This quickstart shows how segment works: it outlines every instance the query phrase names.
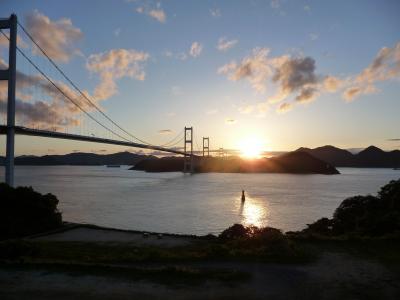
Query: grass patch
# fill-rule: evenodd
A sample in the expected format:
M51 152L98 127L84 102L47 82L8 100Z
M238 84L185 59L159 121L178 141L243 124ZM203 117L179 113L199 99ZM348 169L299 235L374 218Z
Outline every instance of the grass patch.
M216 269L206 269L184 266L134 267L130 267L106 265L78 264L54 263L42 263L40 264L24 263L22 264L1 264L2 269L15 270L21 269L25 271L30 270L49 273L62 273L71 276L86 276L88 275L119 279L126 279L134 281L144 280L148 280L153 282L171 285L197 285L205 283L207 281L216 281L228 284L242 282L249 280L251 276L247 273L234 270Z

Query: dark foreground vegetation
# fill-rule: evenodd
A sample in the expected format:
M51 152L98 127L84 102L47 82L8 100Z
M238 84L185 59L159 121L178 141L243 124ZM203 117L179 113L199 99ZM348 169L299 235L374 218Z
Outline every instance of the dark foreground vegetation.
M23 187L13 188L4 183L0 183L0 240L11 238L21 237L55 229L62 225L62 218L61 213L57 210L58 200L55 195L49 194L43 195L35 191L30 187Z
M335 237L362 238L366 237L373 238L375 237L400 238L400 179L388 184L382 187L377 196L368 195L366 196L356 196L345 199L335 211L332 219L324 218L320 219L313 223L308 225L308 227L299 233L295 233L295 235L306 237Z
M226 229L217 236L187 237L190 241L179 246L141 245L134 242L79 242L38 239L10 239L0 242L0 283L7 280L9 289L14 287L9 275L24 276L33 283L25 289L36 289L36 283L43 283L36 290L47 293L49 280L41 277L52 278L57 289L61 284L78 294L82 293L83 286L76 287L69 285L59 278L70 280L77 278L90 281L96 291L98 278L107 278L107 282L129 282L129 286L138 281L140 288L144 281L171 287L190 286L189 291L196 286L202 287L209 282L239 290L241 285L247 285L256 300L267 291L281 299L311 299L330 294L323 299L335 299L351 295L356 299L395 299L400 287L396 284L400 271L399 207L400 199L400 179L383 186L377 196L357 196L346 199L336 210L332 219L321 219L299 232L283 233L278 229L269 227L261 228L236 224ZM61 223L61 216L57 209L57 199L51 195L41 195L28 188L13 189L2 184L0 190L3 220L8 220L12 226L2 222L1 237L19 237L34 232L57 228ZM25 285L20 283L14 292L0 289L0 295L24 295L18 290ZM58 290L57 295L63 296L63 292ZM37 299L42 299L43 294L39 293Z

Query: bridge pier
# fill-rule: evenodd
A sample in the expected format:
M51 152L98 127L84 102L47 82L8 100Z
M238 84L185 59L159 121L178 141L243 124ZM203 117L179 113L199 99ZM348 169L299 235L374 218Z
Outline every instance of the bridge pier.
M14 187L14 157L15 135L15 102L16 80L16 64L17 30L17 16L13 13L9 19L0 19L0 29L9 29L10 33L9 38L9 56L8 69L0 71L0 80L8 80L8 90L7 113L6 147L5 178L6 183Z

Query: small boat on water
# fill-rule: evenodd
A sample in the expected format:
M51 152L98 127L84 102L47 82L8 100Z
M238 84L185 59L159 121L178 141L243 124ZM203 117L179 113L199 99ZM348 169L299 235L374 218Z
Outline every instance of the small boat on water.
M107 168L120 168L120 165L107 165Z

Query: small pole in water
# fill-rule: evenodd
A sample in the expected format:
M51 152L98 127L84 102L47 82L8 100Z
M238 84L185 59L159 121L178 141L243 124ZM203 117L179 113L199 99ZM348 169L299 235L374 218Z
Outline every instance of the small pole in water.
M241 199L242 202L245 202L245 192L246 191L242 190L242 194Z

